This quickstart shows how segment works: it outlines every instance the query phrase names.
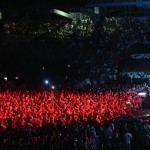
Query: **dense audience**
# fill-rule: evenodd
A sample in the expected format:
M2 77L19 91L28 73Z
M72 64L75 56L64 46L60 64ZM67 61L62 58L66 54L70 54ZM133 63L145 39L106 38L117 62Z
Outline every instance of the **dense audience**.
M64 45L63 50L65 58L71 63L69 68L73 67L77 70L75 78L80 82L81 86L78 83L77 86L81 87L89 85L90 89L89 91L86 89L81 91L71 90L73 91L61 90L34 89L32 86L18 86L5 84L0 87L0 149L8 150L9 149L36 149L71 150L114 150L135 149L140 150L145 149L149 149L150 145L150 134L149 115L144 118L126 121L125 118L140 110L142 106L142 100L138 95L136 91L144 90L142 86L134 86L133 89L130 85L126 86L106 86L97 87L101 81L105 81L112 78L116 80L118 73L118 62L123 57L131 54L128 49L137 42L149 43L149 22L131 19L105 18L96 23L93 19L75 20L52 21L47 17L44 22L40 19L34 20L28 16L21 19L5 21L0 22L1 29L0 33L2 38L0 40L3 46L10 44L8 43L27 42L32 48L32 41L42 43L48 50L48 45L54 41L63 42ZM133 74L135 76L143 76L143 73ZM140 57L144 55L139 55ZM68 78L70 78L68 73Z
M141 140L144 141L138 146L148 148L149 144L149 130L148 120L144 119L125 122L125 116L131 116L141 108L142 100L137 94L137 93L130 90L116 92L105 90L104 85L100 93L73 91L75 92L60 90L50 91L45 89L35 90L29 86L16 86L11 83L1 87L0 98L0 122L1 126L0 131L1 145L1 149L46 149L61 150L81 149L79 150L114 149L133 148L140 138L139 134L148 141Z
M61 91L50 91L52 92L46 90L40 91L31 90L27 91L11 91L7 90L0 93L0 99L1 99L0 103L1 111L0 115L1 121L1 126L4 130L9 124L7 120L11 121L11 125L14 127L24 126L29 124L32 126L42 127L44 119L44 123L51 123L55 125L57 124L57 121L60 121L63 126L75 120L81 122L89 120L94 120L101 124L107 121L116 117L121 118L121 115L130 114L140 108L141 108L141 104L142 100L140 98L136 93L132 91L116 93L106 91L105 93L82 93L74 92L76 93Z
M114 17L101 19L98 23L91 18L86 18L82 20L66 20L57 21L47 17L38 20L33 17L27 16L22 19L5 21L0 22L2 27L1 34L3 38L1 39L3 44L5 45L10 42L19 42L25 41L32 46L32 41L38 41L38 47L41 43L42 50L46 44L46 49L49 49L50 43L64 43L60 50L63 51L63 56L71 66L70 68L75 72L73 77L68 73L66 78L76 79L76 81L85 81L88 77L92 83L96 82L98 83L104 80L113 79L115 80L119 73L119 63L122 58L131 55L131 51L130 48L136 43L149 43L149 24L148 20L140 20L131 18L127 18L123 19Z

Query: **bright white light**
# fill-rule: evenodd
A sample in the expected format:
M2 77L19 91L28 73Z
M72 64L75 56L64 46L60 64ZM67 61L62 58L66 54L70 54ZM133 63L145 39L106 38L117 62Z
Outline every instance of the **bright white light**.
M4 77L4 80L7 81L9 79L6 77Z
M55 86L53 85L52 84L51 89L55 89Z
M20 77L15 77L16 80L20 79L18 78Z
M49 84L49 80L45 80L45 84Z
M72 20L72 15L63 11L56 9L54 9L53 12L54 13L64 17L71 18Z
M146 97L147 94L145 92L142 92L138 93L139 96Z

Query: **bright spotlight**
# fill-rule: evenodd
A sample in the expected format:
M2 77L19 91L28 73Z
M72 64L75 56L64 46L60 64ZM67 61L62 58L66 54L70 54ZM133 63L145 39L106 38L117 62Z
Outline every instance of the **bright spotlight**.
M20 77L15 77L16 80L20 79L18 78Z
M138 95L142 97L146 97L147 93L145 92L139 92Z
M49 84L49 80L45 80L44 84L45 83L47 86Z
M51 89L53 89L54 91L55 87L54 84L53 86L52 84Z
M6 77L4 77L4 80L7 81L9 79Z

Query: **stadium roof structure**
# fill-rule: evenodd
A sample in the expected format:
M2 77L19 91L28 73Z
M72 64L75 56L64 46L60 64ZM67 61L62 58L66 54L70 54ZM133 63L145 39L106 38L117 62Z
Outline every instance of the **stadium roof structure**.
M50 13L52 14L56 14L56 15L70 19L73 19L73 16L70 14L61 10L56 9L52 9Z
M93 12L97 14L101 17L114 17L112 16L119 17L143 17L148 17L150 14L150 0L89 0L85 7L87 9L93 10Z
M124 6L130 6L145 7L150 7L150 0L89 0L89 3L85 6L94 7L110 7L119 6L117 7Z

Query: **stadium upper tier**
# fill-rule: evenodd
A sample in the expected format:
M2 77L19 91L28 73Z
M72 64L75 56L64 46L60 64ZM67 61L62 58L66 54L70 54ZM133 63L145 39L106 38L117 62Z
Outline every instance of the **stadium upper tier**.
M86 8L91 10L92 12L94 9L94 13L100 16L109 17L115 16L120 17L144 17L149 16L150 12L150 1L148 0L89 0L89 4L88 2L86 6L85 6Z
M101 2L110 3L114 2L112 3L121 2L129 2L133 1L132 2L137 0L90 0L90 2Z
M98 7L102 7L107 6L105 7L110 6L130 6L145 7L149 7L150 5L150 1L148 0L90 0L89 4L87 5L90 6Z

